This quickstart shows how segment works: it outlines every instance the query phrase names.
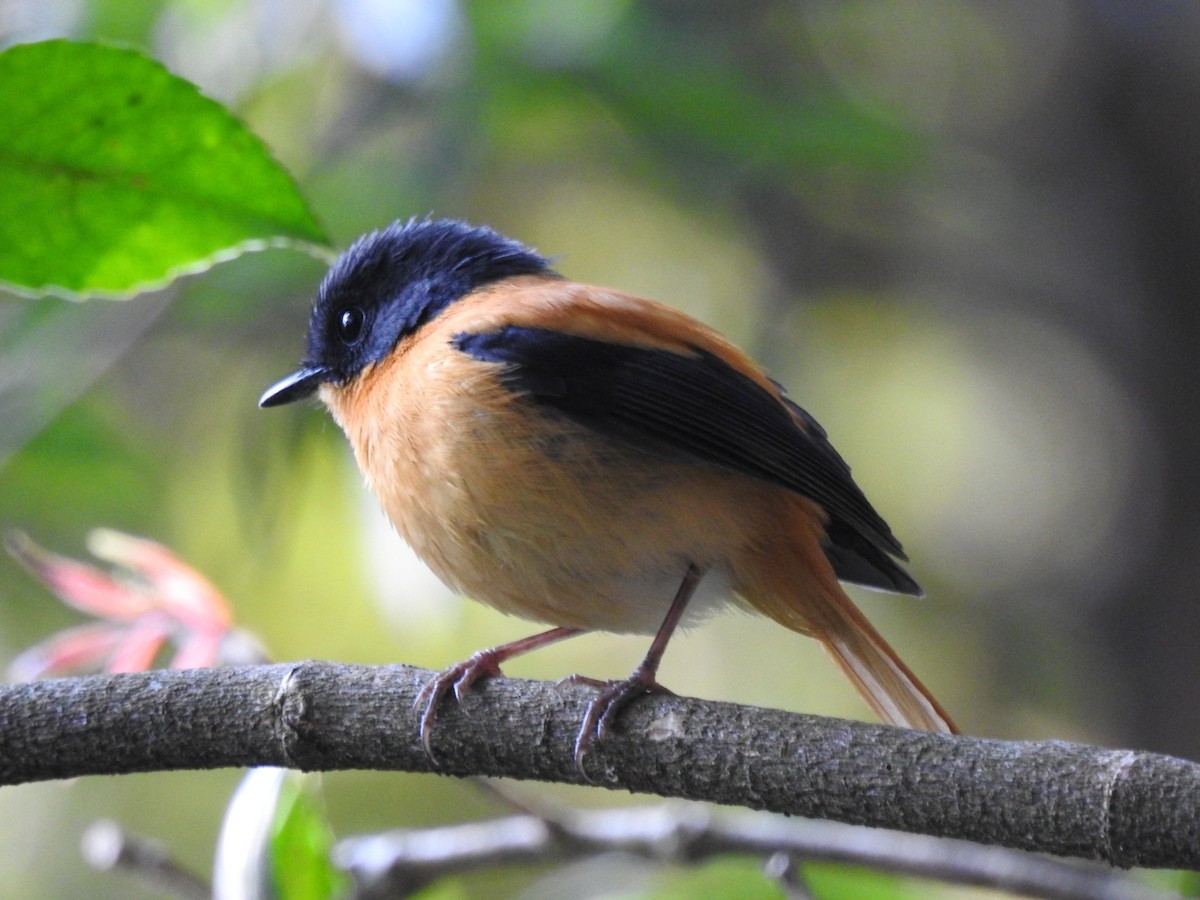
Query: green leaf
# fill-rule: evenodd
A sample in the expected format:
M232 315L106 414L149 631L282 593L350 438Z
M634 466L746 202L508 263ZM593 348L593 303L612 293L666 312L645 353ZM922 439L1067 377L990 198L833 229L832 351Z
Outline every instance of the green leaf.
M0 108L4 108L4 128L0 130L0 283L21 294L124 298L250 250L287 245L317 252L329 243L291 178L254 135L223 106L201 95L197 88L136 51L65 41L17 45L0 54Z
M344 895L349 887L348 878L333 866L331 855L334 839L323 811L316 777L274 767L253 768L244 776L228 806L221 829L213 871L214 895L281 900L327 900Z
M323 900L342 895L349 886L345 876L332 865L331 856L334 839L312 779L294 775L284 783L278 799L270 842L272 880L279 900Z
M852 897L858 900L913 900L930 895L930 884L917 879L907 879L888 872L834 863L808 863L803 866L804 882L815 896L828 898L843 897Z
M639 900L691 900L696 897L719 898L736 898L740 900L782 900L785 895L781 886L763 873L760 860L738 857L727 857L712 860L696 867L667 870L656 879L654 886L643 894Z

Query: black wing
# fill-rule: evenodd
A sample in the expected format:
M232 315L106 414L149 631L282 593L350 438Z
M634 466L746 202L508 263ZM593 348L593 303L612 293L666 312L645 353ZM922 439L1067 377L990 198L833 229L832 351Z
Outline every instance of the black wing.
M713 463L783 486L817 502L829 516L827 556L841 580L908 594L921 594L920 586L891 558L905 559L903 548L851 478L850 470L814 419L790 401L780 399L712 353L696 348L689 354L637 347L536 328L507 326L493 332L456 334L453 346L477 359L508 364L506 384L602 433Z

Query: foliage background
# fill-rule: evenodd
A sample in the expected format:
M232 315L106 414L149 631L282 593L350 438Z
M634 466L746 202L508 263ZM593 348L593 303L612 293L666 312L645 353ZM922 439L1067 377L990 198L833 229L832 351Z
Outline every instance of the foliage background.
M1173 2L846 2L627 0L291 0L8 0L0 5L0 44L61 36L137 45L238 112L298 178L339 246L393 218L433 212L490 224L558 258L563 274L653 296L711 322L753 352L827 428L864 488L904 541L929 597L921 602L861 594L862 606L969 732L1009 738L1068 738L1200 757L1200 608L1192 594L1200 561L1199 382L1195 377L1200 216L1200 6ZM406 554L365 495L339 431L318 409L256 410L259 391L295 363L320 264L299 253L275 251L247 257L127 303L0 300L0 520L61 551L79 552L86 529L104 524L164 541L217 582L276 657L443 665L531 628L450 596ZM87 874L74 849L83 826L102 814L162 840L204 872L236 771L34 785L0 792L0 893L9 896L144 896L126 880ZM699 696L849 716L869 715L814 645L763 621L729 615L678 639L664 663L664 683ZM497 809L467 784L430 777L349 773L324 778L331 817L340 833L468 819ZM0 560L0 653L6 658L73 619L7 559ZM519 676L625 675L644 651L644 639L592 635L512 665ZM553 874L514 870L459 884L465 896L649 889L637 866ZM563 789L554 798L571 803L624 802L627 798Z

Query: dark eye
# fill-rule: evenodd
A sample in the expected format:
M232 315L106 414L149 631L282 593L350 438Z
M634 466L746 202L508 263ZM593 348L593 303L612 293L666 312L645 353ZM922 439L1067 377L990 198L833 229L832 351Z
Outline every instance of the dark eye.
M357 307L351 307L341 312L336 325L338 337L346 344L353 344L358 340L362 333L365 320L365 315L362 309Z

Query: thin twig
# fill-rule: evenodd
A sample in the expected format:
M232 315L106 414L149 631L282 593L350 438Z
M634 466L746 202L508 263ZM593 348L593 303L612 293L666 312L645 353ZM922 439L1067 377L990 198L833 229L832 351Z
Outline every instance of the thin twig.
M199 877L174 860L163 845L156 841L126 832L117 822L105 819L96 821L84 833L81 840L81 848L84 859L95 871L106 872L120 869L126 871L138 880L183 900L207 900L211 895L211 888Z
M788 900L815 900L815 896L808 887L794 859L790 853L783 851L777 851L767 858L763 865L764 873L779 883Z
M949 883L985 887L1048 900L1162 900L1173 895L1154 890L1125 875L1095 865L1061 862L1001 848L982 847L976 844L832 823L785 818L767 814L714 812L695 805L667 804L661 806L589 811L556 811L550 819L524 814L482 822L345 839L335 849L335 863L354 878L360 899L403 896L443 877L505 864L567 862L603 853L621 852L661 862L690 863L729 853L751 854L767 860L786 854L793 859L850 864ZM781 878L788 866L773 864L773 875ZM792 881L792 890L803 890L802 882Z

